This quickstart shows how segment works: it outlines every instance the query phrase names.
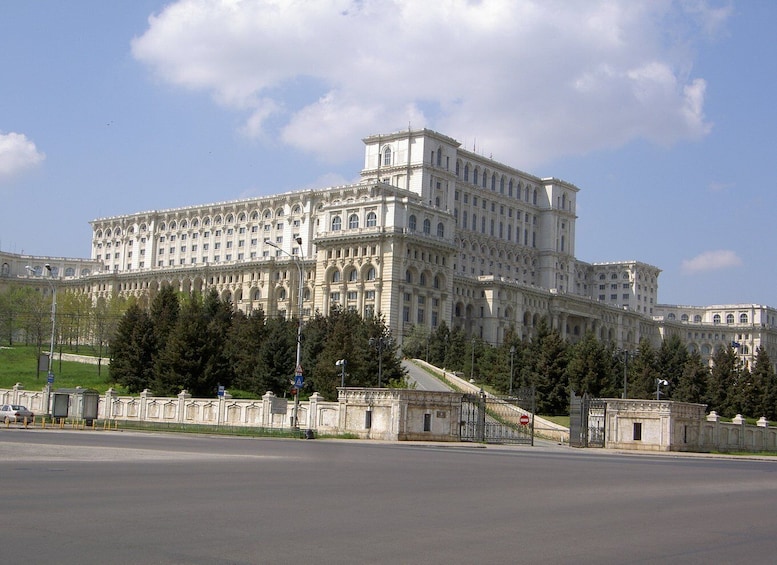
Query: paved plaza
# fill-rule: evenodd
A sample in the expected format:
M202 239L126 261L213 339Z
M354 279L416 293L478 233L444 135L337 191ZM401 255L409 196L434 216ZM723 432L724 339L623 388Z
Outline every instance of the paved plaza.
M256 439L128 432L29 430L11 428L0 430L0 473L2 477L3 525L0 544L5 554L25 557L26 562L67 564L142 563L168 564L341 563L649 563L770 562L777 551L777 461L668 455L627 455L598 450L578 450L555 445L527 447L362 442L352 441Z

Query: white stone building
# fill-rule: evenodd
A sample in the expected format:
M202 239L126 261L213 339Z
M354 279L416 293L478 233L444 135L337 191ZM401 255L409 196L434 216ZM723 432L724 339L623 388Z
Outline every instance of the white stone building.
M524 337L530 336L544 316L564 337L574 342L588 330L622 348L634 350L643 337L658 345L662 336L675 331L703 354L715 344L714 331L704 330L718 312L726 321L730 310L740 325L742 307L711 307L709 321L703 309L658 306L658 268L635 260L586 264L575 257L577 186L555 178L541 178L467 150L450 137L425 129L366 137L364 166L357 184L104 218L92 221L91 261L101 264L100 272L63 282L97 299L119 294L147 299L166 283L184 292L213 288L245 313L261 307L268 316L297 315L301 285L303 318L330 311L335 305L353 309L366 316L379 311L399 341L411 326L419 324L433 330L442 322L498 345L512 326ZM738 332L726 332L741 337L752 357L756 343L765 345L773 359L777 359L775 318L773 310L755 306ZM685 313L691 321L702 315L702 325L682 321Z

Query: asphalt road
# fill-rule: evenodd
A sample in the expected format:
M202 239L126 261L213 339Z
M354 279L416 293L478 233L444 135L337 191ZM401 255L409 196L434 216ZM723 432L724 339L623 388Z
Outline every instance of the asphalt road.
M402 363L403 367L408 371L408 376L409 380L415 382L418 390L441 391L448 391L452 390L439 379L431 375L426 371L408 360L404 360Z
M0 554L17 563L85 564L394 563L694 563L773 562L777 549L777 462L661 455L619 455L600 450L385 443L348 441L254 439L143 433L4 429L0 429Z

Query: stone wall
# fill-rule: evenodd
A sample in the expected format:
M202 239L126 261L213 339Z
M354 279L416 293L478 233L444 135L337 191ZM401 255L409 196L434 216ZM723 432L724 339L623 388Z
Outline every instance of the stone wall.
M338 402L324 401L318 393L313 393L308 401L299 402L299 428L313 430L319 433L352 434L364 439L402 440L457 441L461 435L459 430L461 397L460 393L378 388L343 388L338 390ZM235 399L226 394L218 398L193 398L185 390L176 397L156 397L146 390L138 396L121 396L110 388L98 401L98 419L167 424L194 424L220 426L290 429L293 416L294 404L292 399L279 398L270 391L259 400ZM47 391L27 391L18 383L12 390L0 389L0 403L23 404L37 414L47 413Z
M742 415L737 415L732 422L721 422L719 417L714 411L705 416L706 405L666 401L627 399L606 399L605 432L605 447L609 448L648 451L724 452L729 451L777 451L777 427L770 427L764 417L755 426L747 424Z

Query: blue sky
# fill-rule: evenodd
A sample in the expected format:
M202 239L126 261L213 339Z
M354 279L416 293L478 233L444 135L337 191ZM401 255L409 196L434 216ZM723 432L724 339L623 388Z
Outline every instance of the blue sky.
M440 0L434 3L411 0L104 1L4 0L0 12L0 249L10 252L75 257L90 255L91 219L140 211L201 204L355 181L363 164L363 136L424 126L452 136L471 149L536 175L562 178L579 186L576 256L588 262L640 260L660 267L659 302L672 304L777 303L774 223L777 188L774 174L777 77L777 3L770 0L600 1Z

